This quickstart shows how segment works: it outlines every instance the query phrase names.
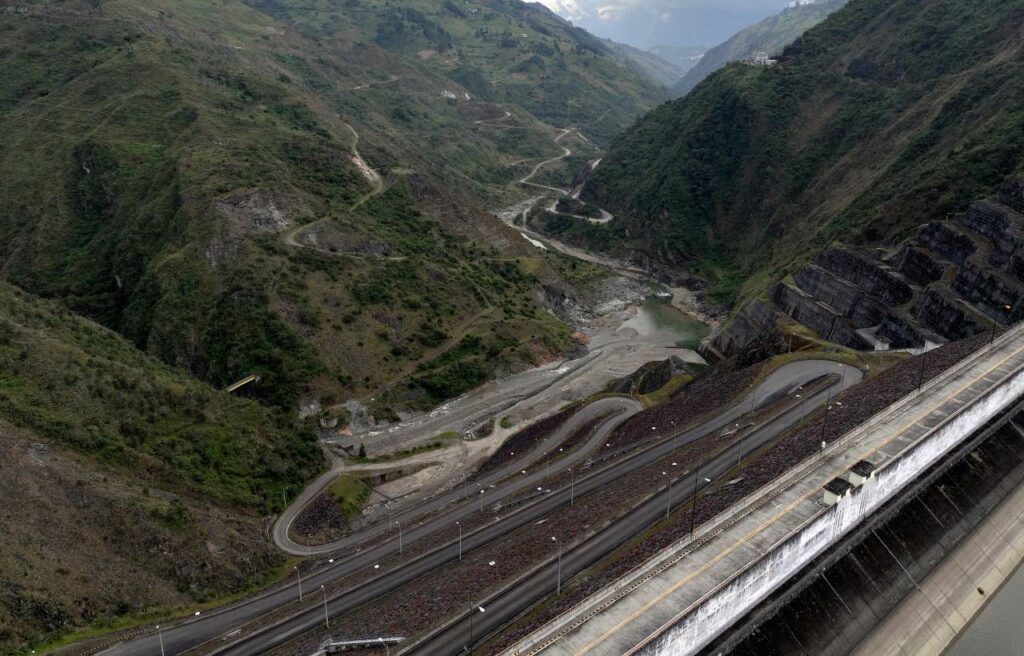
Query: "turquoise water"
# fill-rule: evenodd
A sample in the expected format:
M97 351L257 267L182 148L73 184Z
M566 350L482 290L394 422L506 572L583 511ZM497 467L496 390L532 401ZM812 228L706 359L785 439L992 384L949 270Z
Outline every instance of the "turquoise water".
M709 333L708 327L672 306L667 300L652 296L640 307L637 315L625 323L624 327L632 328L642 335L649 335L684 348L695 349L701 339Z

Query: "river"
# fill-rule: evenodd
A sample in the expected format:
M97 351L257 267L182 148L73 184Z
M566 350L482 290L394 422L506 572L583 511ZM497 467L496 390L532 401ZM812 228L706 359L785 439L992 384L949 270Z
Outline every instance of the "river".
M659 342L695 350L701 339L708 334L709 328L672 305L669 300L654 296L637 309L637 314L623 324L623 328L636 330L639 335L650 337Z
M1024 608L1024 567L1018 569L982 610L955 643L945 652L945 656L1019 656L1024 653L1024 622L1022 622L1022 608Z

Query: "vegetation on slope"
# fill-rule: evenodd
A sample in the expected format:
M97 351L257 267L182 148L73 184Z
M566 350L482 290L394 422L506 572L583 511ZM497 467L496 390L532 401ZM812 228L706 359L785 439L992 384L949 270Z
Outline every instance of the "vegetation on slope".
M729 63L751 60L760 54L771 56L780 53L784 48L845 4L849 0L819 0L815 3L786 8L780 13L742 30L723 43L707 51L697 64L676 81L672 88L678 96L684 96L710 75Z
M672 87L686 73L689 66L684 68L677 64L667 60L652 52L638 49L628 45L609 40L603 40L604 44L613 52L618 55L639 73L658 84L667 87Z
M660 107L624 133L586 187L583 196L623 217L605 229L569 224L562 232L620 254L705 272L723 297L733 297L747 280L746 294L755 294L789 267L837 239L868 243L899 239L905 230L985 196L1024 164L1024 58L1021 54L1024 1L1000 2L854 0L786 49L779 64L770 68L735 64L712 76L685 98Z
M320 468L321 459L312 434L297 427L282 413L217 391L141 353L120 336L55 304L0 283L0 461L0 486L5 502L0 550L0 648L54 637L70 629L201 602L239 591L263 581L283 559L258 537L261 517L281 508L286 493L297 489Z
M481 372L465 365L439 376L461 383L440 385L429 371L411 381L417 367L437 358L471 334L498 351L482 374L528 365L567 346L567 333L541 308L536 278L520 270L514 258L530 254L524 241L480 209L477 199L494 203L514 197L524 163L557 155L553 130L541 121L586 125L587 134L606 139L662 95L592 38L542 9L516 2L408 3L401 8L373 1L326 5L320 10L286 0L256 2L67 0L24 3L0 24L0 126L6 137L0 152L0 268L5 278L111 327L148 352L219 387L256 372L262 380L252 391L263 401L285 408L312 396L328 401L375 394L408 383L431 399L479 381ZM376 294L375 286L404 286L410 293ZM499 339L492 335L512 318L516 329ZM513 114L502 124L488 124L506 111ZM368 172L357 151L380 176Z

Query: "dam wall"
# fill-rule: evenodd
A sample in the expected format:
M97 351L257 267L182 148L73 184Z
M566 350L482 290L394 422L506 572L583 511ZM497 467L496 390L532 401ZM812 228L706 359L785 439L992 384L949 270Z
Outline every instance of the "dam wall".
M778 541L760 558L721 583L698 601L685 609L653 635L628 653L646 656L677 656L683 654L695 654L869 516L875 512L958 445L1011 405L1024 394L1024 367L1017 367L997 381L988 389L944 419L924 435L880 465L875 475L831 507L823 507L800 527ZM932 412L920 417L924 421Z

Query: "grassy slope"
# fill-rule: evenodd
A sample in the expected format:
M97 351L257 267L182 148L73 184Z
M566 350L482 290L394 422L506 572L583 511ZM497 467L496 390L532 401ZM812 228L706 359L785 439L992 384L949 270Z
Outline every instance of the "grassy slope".
M314 9L288 0L249 0L251 4L314 35L343 47L371 45L445 75L478 99L515 106L552 125L585 127L591 137L606 143L640 112L663 99L665 91L632 70L630 62L608 49L602 41L580 29L573 27L539 4L510 0L475 0L467 3L441 0L410 0L398 6L383 0L370 0L341 4L319 3Z
M311 435L300 431L282 414L219 392L139 352L120 336L55 304L0 283L0 485L5 503L0 551L0 647L51 636L75 627L115 621L117 617L169 609L243 590L265 579L282 560L259 536L261 517L280 507L285 490L295 490L317 471L321 461Z
M0 152L0 272L27 289L52 297L126 335L140 347L219 386L256 371L264 377L256 391L265 401L289 407L302 395L330 399L374 395L406 384L415 368L457 345L464 333L477 336L501 357L487 359L486 375L527 364L566 345L566 335L535 301L538 284L509 258L533 254L475 203L508 200L527 159L557 155L546 121L587 123L588 134L607 139L661 93L592 43L593 39L544 11L499 1L484 13L457 17L439 3L415 2L422 14L397 16L382 2L326 4L297 11L298 3L185 0L78 2L26 2L27 12L7 13L0 28L0 126L6 137ZM277 208L288 228L316 220L354 247L385 251L405 263L371 256L335 256L286 246L249 205L252 198ZM420 404L480 381L476 364L460 363L464 378L396 393ZM360 134L359 149L391 189L385 198L351 208L372 189L350 158L355 134ZM407 291L377 298L358 292L365 281L381 276ZM522 129L494 128L473 121L500 116L507 106ZM449 101L440 94L444 89L473 92L473 101ZM424 36L433 21L448 37ZM409 32L401 39L386 36L395 24Z
M749 60L760 53L771 55L781 52L783 48L845 4L849 0L820 0L814 4L785 9L778 14L742 30L723 43L707 51L700 61L673 86L673 90L677 95L684 96L711 74L731 62Z
M510 182L524 173L519 160L557 155L547 121L587 121L588 135L606 140L661 93L606 54L589 48L590 37L519 3L497 3L488 24L502 29L476 46L476 55L451 59L452 47L416 43L416 35L390 50L378 43L378 24L391 16L384 3L365 3L377 18L353 11L331 25L305 25L322 14L305 10L295 22L278 12L286 3L255 8L233 0L26 1L0 22L0 274L104 324L104 329L59 306L0 284L0 483L6 503L0 540L0 645L52 638L74 627L117 624L245 590L270 576L282 560L257 536L262 517L317 471L315 446L274 407L293 407L300 396L329 401L374 393L381 402L425 407L492 376L550 356L569 344L567 332L538 303L539 280L558 281L546 259L528 250L474 201L496 203L521 194ZM254 371L263 377L253 391L266 405L229 398L183 372L221 386ZM489 101L445 100L442 89L469 90L480 81L464 61L494 77ZM351 158L357 132L359 152L384 176L378 195ZM318 248L296 248L285 243L304 224L316 225ZM511 27L548 38L553 55L519 36L499 44ZM477 38L474 19L445 23L453 38ZM499 117L507 106L516 130L477 125L474 120Z
M1024 1L996 2L854 0L786 50L784 63L768 68L735 64L708 79L684 99L657 108L619 139L583 195L628 218L609 230L572 230L610 250L637 250L663 262L707 271L722 296L734 296L747 279L745 294L751 294L833 240L881 241L900 237L901 231L954 210L987 193L1024 164L1024 62L1021 53Z
M670 62L651 52L643 50L624 44L608 40L602 41L607 47L629 63L635 69L656 83L670 88L683 76L686 71L675 63Z

